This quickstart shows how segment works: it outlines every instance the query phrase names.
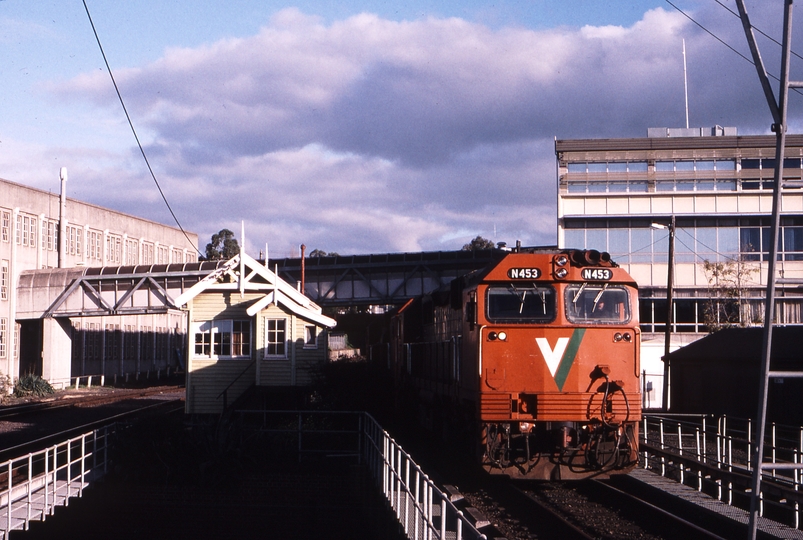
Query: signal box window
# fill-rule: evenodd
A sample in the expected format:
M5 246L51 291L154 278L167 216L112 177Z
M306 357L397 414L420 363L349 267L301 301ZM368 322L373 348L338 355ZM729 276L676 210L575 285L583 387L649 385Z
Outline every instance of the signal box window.
M250 321L246 320L241 321L235 320L215 320L206 322L194 323L194 351L196 357L221 358L234 358L250 356Z
M553 320L555 316L555 290L551 287L517 286L513 284L502 286L490 286L487 290L486 296L487 314L488 320L492 322L526 323L537 322L547 322Z
M286 357L286 319L266 319L265 322L265 356Z
M312 349L317 348L317 327L314 325L305 325L304 348L308 349Z
M568 285L565 292L565 306L567 319L571 322L578 324L621 324L629 322L631 318L628 290L621 286L610 286L606 284L594 284L584 283L577 285Z

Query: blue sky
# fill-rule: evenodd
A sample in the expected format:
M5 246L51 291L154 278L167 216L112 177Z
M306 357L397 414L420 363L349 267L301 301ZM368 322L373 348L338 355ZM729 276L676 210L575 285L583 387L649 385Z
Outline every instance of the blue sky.
M133 122L163 189L184 227L199 234L202 245L223 226L237 231L245 219L249 251L255 254L268 241L275 256L293 256L298 245L344 253L457 249L478 234L494 240L534 245L555 242L555 138L643 137L648 127L684 124L681 40L687 41L691 125L735 125L741 134L766 132L771 120L753 68L665 2L566 1L356 2L315 1L289 3L243 0L188 2L173 0L119 2L86 0ZM0 178L57 191L59 167L68 167L70 196L166 223L172 223L127 127L81 1L0 0L0 81ZM674 3L743 54L748 51L739 21L713 0L682 0ZM779 37L782 1L747 2L754 24ZM778 64L779 48L763 39L760 47L772 72ZM799 98L791 101L792 128L799 127ZM735 11L734 0L721 1Z

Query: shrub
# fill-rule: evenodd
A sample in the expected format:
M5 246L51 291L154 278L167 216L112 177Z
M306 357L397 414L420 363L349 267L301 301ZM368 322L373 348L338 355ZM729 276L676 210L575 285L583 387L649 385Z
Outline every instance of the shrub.
M13 386L11 377L8 375L4 375L0 371L0 403L4 403L13 392Z
M54 394L55 390L48 382L37 375L31 374L27 374L19 378L14 388L14 395L17 397L27 397L31 396L38 397L43 397L50 394Z

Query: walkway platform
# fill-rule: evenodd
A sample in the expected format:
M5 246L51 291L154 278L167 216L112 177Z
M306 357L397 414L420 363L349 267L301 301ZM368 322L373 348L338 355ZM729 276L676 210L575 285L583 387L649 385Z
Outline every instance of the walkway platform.
M50 482L33 489L28 493L26 489L28 485L20 486L21 489L15 489L12 495L11 515L9 517L9 508L4 499L3 505L0 509L0 539L5 540L9 537L10 530L27 530L31 521L43 521L52 514L56 506L68 506L70 498L79 497L84 489L88 486L89 482L58 480L54 483Z
M629 477L711 512L746 526L749 521L749 512L725 503L695 489L645 469L637 468L630 473ZM771 520L760 517L757 526L758 530L771 536L784 539L803 539L803 531L795 529Z

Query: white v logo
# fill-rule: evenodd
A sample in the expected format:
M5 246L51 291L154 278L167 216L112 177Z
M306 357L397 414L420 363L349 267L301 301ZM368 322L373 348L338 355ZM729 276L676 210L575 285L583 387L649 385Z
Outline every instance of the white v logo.
M550 346L547 339L543 337L538 337L536 340L538 346L543 356L552 376L554 377L564 354L569 342L570 338L566 337L562 337L558 338L554 351Z

